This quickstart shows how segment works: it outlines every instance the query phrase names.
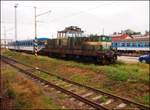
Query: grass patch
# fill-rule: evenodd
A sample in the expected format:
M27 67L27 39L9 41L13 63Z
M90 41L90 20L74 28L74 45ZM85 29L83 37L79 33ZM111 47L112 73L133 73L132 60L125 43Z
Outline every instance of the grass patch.
M50 97L42 97L42 98L44 101L45 102L44 107L46 109L57 109L57 110L61 108L57 106Z
M101 101L99 102L104 102L108 99L107 98L106 96L102 96L99 100Z
M129 83L129 87L125 87L127 88L127 91L132 91L134 90L130 88L130 84L141 84L148 85L149 83L149 65L144 63L140 63L130 64L124 63L120 61L118 61L114 64L106 65L98 65L79 62L73 61L67 61L59 59L54 58L50 58L46 56L41 56L35 57L34 55L16 52L8 51L2 53L7 56L11 56L11 57L21 61L22 62L32 65L37 66L40 68L42 68L52 73L61 75L65 77L80 83L92 86L97 88L104 89L108 89L113 91L114 84L113 86L112 82L117 85L119 83L120 86L117 87L122 87L124 83ZM63 75L59 70L60 67L63 68L63 66L73 68L73 67L85 70L90 73L86 74L81 74L83 73L78 74L74 74L70 72L69 74L65 73L66 72L65 69ZM101 84L97 83L99 81L93 83L90 80L97 75L100 75L98 74L103 74L107 77L107 81L109 82L110 82L107 87L105 86L106 82L106 81L102 82ZM49 80L48 75L42 74L38 74L38 75L45 79ZM143 96L146 98L141 98L142 101L147 102L149 96ZM136 89L137 90L135 91L140 93L140 91ZM142 90L146 92L148 91L144 90ZM91 73L88 71L92 71Z
M146 64L136 63L138 64L122 64L106 65L102 67L101 68L100 66L101 70L105 71L105 72L108 76L111 79L117 81L127 81L142 82L149 83L149 66Z
M110 79L117 81L129 81L142 82L149 83L149 65L147 64L139 63L132 65L134 64L126 64L120 61L117 61L116 64L107 65L101 66L93 64L90 64L78 63L74 61L66 61L58 59L46 57L45 56L41 56L35 57L34 55L22 53L14 52L10 51L6 51L6 52L2 53L7 56L12 56L12 57L22 61L25 63L30 64L38 65L38 66L43 68L43 67L51 72L55 72L59 66L60 65L64 65L70 67L78 67L84 69L91 70L99 74L101 73L105 73ZM79 81L81 82L83 81L80 81L80 77L79 77ZM83 77L83 79L86 79L84 76ZM77 79L74 80L76 80L78 81Z
M23 61L24 63L37 65L40 67L44 68L49 71L52 72L56 72L56 71L59 66L60 65L64 65L70 67L78 67L82 69L91 70L97 73L97 74L104 73L111 79L117 81L129 81L149 83L149 65L147 64L141 63L137 63L133 65L134 64L126 64L120 61L117 61L116 64L106 65L102 66L93 64L90 64L78 63L74 61L66 61L58 59L46 57L45 56L41 56L35 57L34 55L22 53L15 52L9 51L4 52L6 53L2 53L7 56L12 56L12 57L17 59ZM85 77L83 76L81 76L81 78L85 79L85 82L87 78L83 78ZM80 79L80 75L79 77L79 81L81 82ZM78 81L77 79L74 80L76 80ZM78 79L78 76L77 77Z
M146 104L150 104L150 94L148 93L144 95L143 99Z
M88 83L90 80L90 78L88 76L84 75L77 75L75 74L71 76L71 80L75 81L76 82L80 82L78 83L84 84Z
M149 93L145 93L144 96L136 97L136 101L140 101L138 102L142 103L146 105L149 105L150 103L150 94Z
M38 71L36 72L33 73L33 74L39 77L48 81L51 81L58 80L58 78L54 77L42 72Z
M44 95L41 89L36 84L29 80L25 78L20 74L17 74L18 71L17 71L13 68L7 65L3 65L2 70L2 74L4 81L5 90L3 91L6 91L5 95L6 95L11 99L13 100L13 109L53 109L58 108L50 98Z

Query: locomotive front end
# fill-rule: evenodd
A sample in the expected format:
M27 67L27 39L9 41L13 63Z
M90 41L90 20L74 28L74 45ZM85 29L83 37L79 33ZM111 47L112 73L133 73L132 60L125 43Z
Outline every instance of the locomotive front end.
M117 59L117 52L111 48L112 46L112 42L110 41L112 41L111 37L107 36L100 36L100 41L99 41L101 44L101 51L100 49L97 53L97 62L99 62L103 64L107 64L114 63Z

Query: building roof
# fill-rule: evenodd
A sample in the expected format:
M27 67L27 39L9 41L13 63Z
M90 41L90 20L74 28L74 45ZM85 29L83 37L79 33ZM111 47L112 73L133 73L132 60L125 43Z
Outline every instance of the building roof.
M132 42L137 41L148 41L149 42L150 41L149 37L138 37L140 38L136 37L135 38L127 39L123 39L119 41L121 41L125 42L123 41L127 42L132 41Z
M112 41L119 41L125 39L132 38L127 34L123 34L121 35L117 35L112 37Z
M130 40L135 41L141 41L139 40L143 41L147 41L145 40L149 41L150 41L149 38L150 40L150 36L148 34L147 36L139 34L138 35L134 35L122 34L123 35L118 35L112 36L112 40L113 42L122 41L132 41Z

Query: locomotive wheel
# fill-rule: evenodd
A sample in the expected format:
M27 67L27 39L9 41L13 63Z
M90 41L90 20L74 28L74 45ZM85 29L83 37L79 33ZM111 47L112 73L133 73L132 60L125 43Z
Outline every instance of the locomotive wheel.
M108 60L104 58L98 58L97 56L96 61L98 64L102 64L103 65L108 64Z
M111 59L110 60L111 63L115 63L116 59L117 61L116 57L114 57Z
M107 58L103 59L103 64L106 65L110 64L110 63L109 59L105 59Z
M101 59L97 57L96 56L95 60L97 64L101 63L102 59Z
M106 64L106 60L104 59L103 58L101 62L103 66L104 65Z

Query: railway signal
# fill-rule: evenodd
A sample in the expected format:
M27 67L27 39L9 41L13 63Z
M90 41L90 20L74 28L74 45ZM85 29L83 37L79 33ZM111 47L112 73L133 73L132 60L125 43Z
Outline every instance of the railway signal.
M34 7L35 14L34 17L35 15L34 19L35 23L34 21L35 29L35 36L34 45L35 43L34 48L34 53L36 57L37 55L38 49L38 45L37 32L37 17L44 15L51 12L51 10L48 11L43 13L37 14L36 11L37 7Z
M35 36L34 45L34 52L35 56L37 56L38 48L38 41L36 37Z

